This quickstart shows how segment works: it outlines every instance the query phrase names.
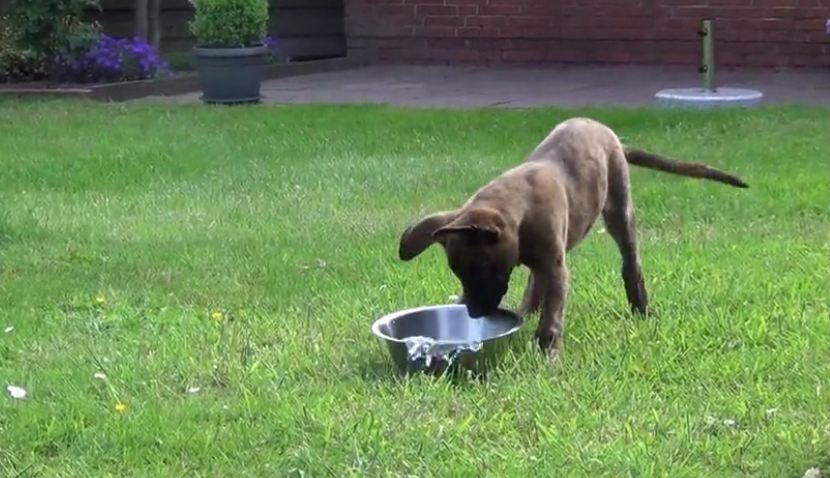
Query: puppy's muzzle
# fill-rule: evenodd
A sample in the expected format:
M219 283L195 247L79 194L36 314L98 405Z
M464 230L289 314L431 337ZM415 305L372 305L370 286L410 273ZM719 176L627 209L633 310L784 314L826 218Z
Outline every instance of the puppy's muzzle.
M483 289L479 289L475 292L465 292L467 310L469 315L473 318L480 318L497 312L502 298L507 292L507 285L498 284L494 286Z

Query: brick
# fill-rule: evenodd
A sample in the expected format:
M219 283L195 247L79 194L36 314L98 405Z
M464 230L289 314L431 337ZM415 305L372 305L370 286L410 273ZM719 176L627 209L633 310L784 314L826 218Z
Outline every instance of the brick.
M679 40L693 40L699 38L697 33L700 28L700 22L693 19L669 19L660 23L657 29L656 37L670 40L674 39Z
M514 48L514 41L507 39L477 38L479 39L469 39L466 43L470 49L481 52L498 51Z
M418 37L426 38L437 37L456 37L456 29L452 27L442 27L436 26L434 27L415 27L413 34Z
M646 31L654 29L654 23L653 19L644 17L623 18L613 17L605 17L599 16L592 19L591 26L598 28L625 29L638 29Z
M725 18L747 19L748 18L759 18L763 17L763 9L752 7L728 6L719 6L717 7L713 7L713 13L717 23L718 19Z
M754 5L761 7L794 7L798 5L798 0L754 0Z
M457 15L457 6L435 5L417 5L415 9L416 15L421 15L425 16L430 15Z
M495 15L499 16L504 15L516 15L520 13L520 7L517 5L483 5L479 7L479 14L484 15Z
M488 55L482 56L481 52L474 51L464 48L456 48L452 49L434 49L428 50L429 57L435 59L440 60L455 61L474 62L477 60L488 57L486 56ZM498 56L494 53L493 55L494 59Z
M453 26L455 27L464 25L464 18L457 16L427 16L423 18L423 24L426 26Z
M794 32L787 30L782 31L767 31L759 33L753 40L758 40L766 42L786 42L797 41L796 35L800 35L796 32Z
M392 24L382 24L377 27L375 35L379 37L391 37L412 36L416 34L416 27L408 26L404 26Z
M581 4L574 6L566 6L561 8L561 15L573 18L590 19L596 17L613 17L623 19L640 17L653 19L653 11L642 8L630 8L607 6L599 8L594 6Z
M553 34L550 29L543 27L518 26L510 25L512 26L502 27L498 29L498 36L502 38L542 38L549 37Z
M780 7L776 8L766 8L761 10L758 16L759 18L772 19L790 19L794 18L797 14L799 9L795 8L788 8L790 7L783 8Z
M742 59L741 66L752 66L756 67L767 66L786 66L788 63L788 57L779 55L761 54L747 54Z
M815 60L814 57L807 55L791 55L790 58L790 65L797 67L802 67L811 66Z
M426 44L426 49L463 49L467 47L465 39L453 38L434 38L432 39L427 39Z
M464 28L456 28L456 36L464 38L491 38L499 36L499 30L494 28L463 27Z
M604 8L609 7L638 8L642 6L641 0L591 0L580 2L578 1L573 3L579 4L579 3L602 7Z
M658 0L661 5L668 6L678 6L697 7L701 6L706 5L706 2L698 0Z
M714 6L718 7L737 6L750 7L754 6L754 0L718 0L715 2L713 2Z
M491 5L517 5L521 6L524 5L528 5L538 3L539 0L487 0L487 3Z
M546 28L550 26L550 19L545 17L527 16L512 16L507 19L507 23L509 26L522 27L544 27Z
M386 16L411 15L413 16L416 14L415 5L397 4L393 4L389 5L380 5L374 8L377 15Z
M722 67L725 66L741 66L743 59L743 55L733 51L726 51L720 52L719 50L716 60L718 65Z
M505 17L497 16L466 16L464 25L468 27L503 27L507 25L507 20Z
M510 63L537 63L545 60L547 56L546 50L544 48L536 47L532 49L527 49L507 50L502 52L501 59Z
M793 22L792 25L793 25L792 29L797 32L805 32L807 33L818 32L826 39L828 38L826 33L825 26L825 22L820 19L807 19L803 20L798 20Z
M671 9L671 13L673 17L682 18L693 18L701 20L715 17L715 8L707 7L693 6L695 7L676 7Z
M519 6L519 15L532 16L550 16L554 17L562 15L562 5L556 4L555 3L539 2L538 4L526 5Z
M572 63L583 64L588 62L588 57L583 51L574 48L562 49L555 48L547 51L545 60L549 62L566 63Z
M804 19L827 19L830 15L830 8L826 9L806 8L798 8L792 10L792 18L797 20Z

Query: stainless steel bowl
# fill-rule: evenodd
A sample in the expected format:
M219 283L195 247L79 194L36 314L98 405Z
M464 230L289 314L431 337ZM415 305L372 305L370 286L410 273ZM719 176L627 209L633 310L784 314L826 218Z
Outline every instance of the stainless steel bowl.
M405 373L418 372L428 372L440 374L450 371L464 369L481 373L495 365L511 338L521 328L522 320L517 314L500 308L497 313L480 318L473 318L468 315L466 306L457 304L419 307L396 312L378 319L372 326L373 333L386 342L391 356L398 370Z

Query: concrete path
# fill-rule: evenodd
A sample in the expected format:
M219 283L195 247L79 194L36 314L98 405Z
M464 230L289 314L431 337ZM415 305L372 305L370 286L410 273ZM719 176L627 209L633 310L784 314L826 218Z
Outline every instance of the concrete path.
M489 106L504 107L558 106L571 107L594 105L646 106L655 104L654 94L662 88L696 87L700 85L700 77L693 67L672 68L630 66L587 66L532 68L488 67L398 66L371 66L344 71L291 77L266 81L261 89L266 103L376 103L412 106L475 107ZM718 84L722 86L741 87L761 90L765 96L764 103L794 103L830 106L830 70L752 70L730 71L720 70ZM198 101L198 92L184 95L165 97L163 101L182 102Z

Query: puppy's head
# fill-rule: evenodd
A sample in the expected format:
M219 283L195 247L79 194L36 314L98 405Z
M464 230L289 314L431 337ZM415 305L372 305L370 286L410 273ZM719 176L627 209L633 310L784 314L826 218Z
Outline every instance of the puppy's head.
M450 268L462 284L469 315L479 317L495 312L507 291L511 272L518 262L518 241L514 231L509 230L503 217L498 211L487 208L472 208L466 211L434 214L411 226L404 233L400 241L399 255L402 260L409 260L417 256L434 242L438 242L444 247Z

